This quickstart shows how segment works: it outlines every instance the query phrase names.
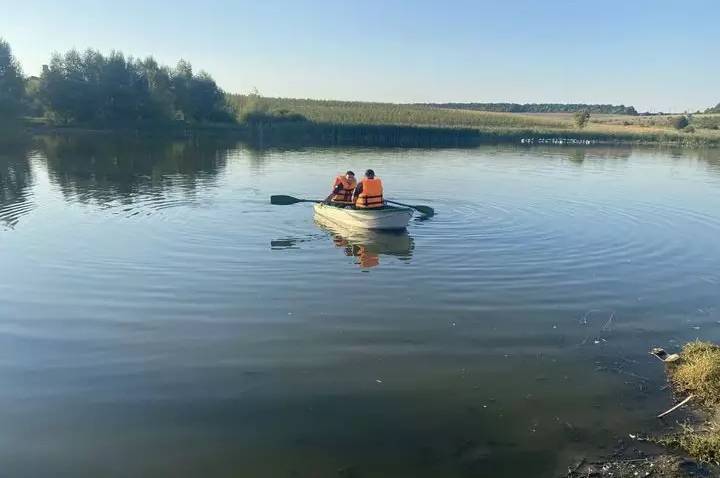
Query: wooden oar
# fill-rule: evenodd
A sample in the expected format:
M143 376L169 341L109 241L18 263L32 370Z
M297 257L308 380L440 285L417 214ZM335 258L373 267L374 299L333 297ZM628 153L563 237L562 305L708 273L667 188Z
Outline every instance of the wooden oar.
M434 216L434 209L428 206L422 205L411 205L398 202L390 200L386 200L387 203L393 204L397 205L411 208L415 210L428 217Z
M271 204L278 205L290 205L304 202L315 203L319 203L324 201L306 199L296 198L292 196L284 195L271 195ZM434 216L434 211L431 207L423 205L411 205L390 200L385 200L388 203L411 208L428 217Z
M303 202L318 203L322 201L315 200L295 198L296 197L285 195L272 195L270 199L271 204L278 205L289 205Z

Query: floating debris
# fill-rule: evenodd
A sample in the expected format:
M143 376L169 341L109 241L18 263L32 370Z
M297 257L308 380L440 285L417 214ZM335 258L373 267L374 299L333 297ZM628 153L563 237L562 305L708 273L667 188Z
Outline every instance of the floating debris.
M655 347L649 353L664 362L673 362L679 359L681 357L677 354L668 354L663 348Z

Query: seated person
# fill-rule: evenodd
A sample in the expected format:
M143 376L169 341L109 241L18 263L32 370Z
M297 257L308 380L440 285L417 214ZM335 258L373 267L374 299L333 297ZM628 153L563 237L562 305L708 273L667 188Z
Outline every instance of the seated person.
M335 179L332 192L328 199L330 203L341 205L353 205L352 196L357 184L354 173L353 171L347 171L345 175L343 176L338 175Z
M365 173L365 177L356 187L354 193L355 203L355 207L363 209L372 208L379 208L384 205L383 192L383 187L381 179L376 177L374 172L372 169L368 169Z

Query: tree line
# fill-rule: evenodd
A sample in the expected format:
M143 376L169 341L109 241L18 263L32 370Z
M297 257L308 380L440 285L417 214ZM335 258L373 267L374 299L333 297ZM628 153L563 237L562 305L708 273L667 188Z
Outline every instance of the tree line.
M91 49L81 52L73 49L63 54L55 53L38 77L25 77L7 42L0 39L0 117L9 118L25 115L42 116L61 124L113 124L139 122L235 122L235 113L224 93L207 72L194 73L190 63L182 60L173 68L161 65L151 57L142 60L126 56L116 50L107 55Z
M593 114L610 114L637 115L638 113L633 106L602 104L570 104L548 103L532 103L528 104L508 103L425 103L421 105L440 108L469 110L493 112L524 113L568 113L587 112Z
M190 123L241 121L248 124L283 123L305 123L438 125L454 127L524 127L561 128L565 126L560 119L515 116L481 115L472 112L547 113L577 113L638 115L633 106L596 104L440 103L397 104L262 97L256 92L249 95L232 95L224 93L207 72L195 73L188 62L180 60L174 68L158 64L153 58L139 59L114 51L106 55L92 49L82 52L71 50L63 54L54 54L39 77L26 77L7 43L0 38L0 120L3 124L0 133L10 131L5 120L24 116L41 117L60 124L114 125L140 122L157 123L185 122ZM720 104L705 111L720 114Z

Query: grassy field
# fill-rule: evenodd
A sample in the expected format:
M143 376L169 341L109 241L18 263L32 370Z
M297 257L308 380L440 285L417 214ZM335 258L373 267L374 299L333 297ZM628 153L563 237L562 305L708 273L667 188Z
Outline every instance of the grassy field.
M465 110L433 108L428 106L384 103L352 102L281 98L251 97L244 95L233 95L231 100L238 109L241 117L247 112L258 109L262 111L297 113L314 122L340 124L395 125L478 128L485 127L522 128L533 127L562 128L564 122L549 117L547 118L530 115L484 112Z
M231 95L231 101L238 111L241 121L249 112L260 111L273 115L299 114L312 123L342 125L408 126L438 128L458 128L474 130L500 137L560 137L564 135L570 138L606 141L625 141L659 143L674 143L720 145L720 115L692 115L690 128L681 131L672 127L672 120L679 115L647 116L611 115L596 114L591 116L590 121L584 129L576 128L572 113L501 113L439 108L430 106L418 105L259 97L250 95Z
M440 108L428 105L333 101L261 97L256 95L229 95L229 100L237 112L239 123L140 123L92 125L56 125L43 118L25 118L25 128L32 132L103 130L140 130L157 134L184 134L189 131L221 132L238 135L261 147L273 145L347 145L405 147L469 147L487 143L559 142L638 143L720 147L720 114L698 114L690 116L690 127L680 130L673 128L673 121L679 115L643 116L593 114L588 124L582 129L576 127L572 113L508 113Z

